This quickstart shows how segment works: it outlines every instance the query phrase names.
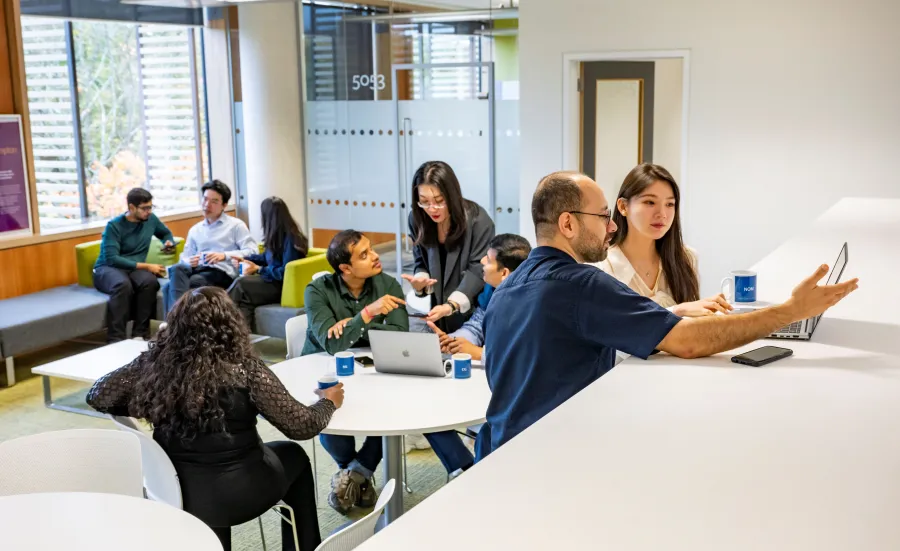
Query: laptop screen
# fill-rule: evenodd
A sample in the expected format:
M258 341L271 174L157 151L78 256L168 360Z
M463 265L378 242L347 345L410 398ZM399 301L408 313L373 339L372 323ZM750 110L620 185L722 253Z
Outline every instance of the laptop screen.
M837 259L832 267L831 271L825 285L831 285L839 283L848 261L848 246L845 241ZM813 319L814 323L811 332L814 330L822 316L821 314Z
M848 247L845 241L837 259L834 264L827 280L826 285L831 285L839 283L843 272L848 260Z

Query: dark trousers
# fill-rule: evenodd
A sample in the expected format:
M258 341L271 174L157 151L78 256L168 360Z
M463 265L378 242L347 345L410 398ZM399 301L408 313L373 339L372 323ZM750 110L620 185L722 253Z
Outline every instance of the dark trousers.
M182 295L191 289L207 286L214 286L226 289L231 285L233 280L227 273L214 267L200 266L194 268L179 263L169 268L169 276L170 280L166 305L167 309L166 314Z
M350 436L323 435L319 436L322 444L341 469L345 469L354 459L369 470L375 471L382 457L382 439L378 437L367 437L359 451L356 451L354 438ZM461 469L467 469L474 464L474 458L455 431L443 431L424 435L448 473Z
M258 275L252 275L236 278L228 290L229 295L240 310L251 331L254 329L254 311L256 307L271 304L277 304L281 302L282 282L267 282Z
M156 309L157 293L160 287L157 277L146 270L126 270L108 266L101 266L94 269L94 285L96 289L110 296L107 307L107 342L112 343L126 339L126 327L129 320L134 319L133 335L148 338L150 333L150 320Z
M310 460L300 445L295 442L279 441L266 443L265 446L274 451L281 463L288 488L281 500L294 510L300 547L298 551L314 551L321 542L315 498L314 482ZM296 549L290 524L282 519L282 550L292 551ZM222 544L224 551L231 551L231 527L212 527ZM282 511L288 516L287 511Z

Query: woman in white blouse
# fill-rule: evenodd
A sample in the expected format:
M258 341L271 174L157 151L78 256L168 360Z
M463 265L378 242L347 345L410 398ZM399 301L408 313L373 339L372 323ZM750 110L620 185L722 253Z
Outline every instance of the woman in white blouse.
M658 165L645 163L635 167L624 180L616 202L613 218L618 228L611 241L607 259L594 265L626 284L638 294L650 298L659 305L682 317L696 317L728 312L732 308L722 294L706 299L700 299L696 252L683 244L679 211L680 193L675 180L666 169Z

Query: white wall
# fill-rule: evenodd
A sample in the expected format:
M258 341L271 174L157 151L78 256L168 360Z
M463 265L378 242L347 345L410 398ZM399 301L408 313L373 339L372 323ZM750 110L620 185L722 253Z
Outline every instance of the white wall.
M900 149L900 71L896 70L900 61L900 2L893 0L760 0L756 2L727 3L715 0L552 0L535 0L520 6L520 61L522 142L521 233L533 238L530 210L531 194L540 177L562 167L562 82L564 53L676 49L691 49L691 63L686 176L682 178L686 241L699 250L703 293L711 293L728 269L748 267L842 196L900 197L900 186L888 168Z
M679 58L655 60L654 89L654 111L653 162L663 166L670 172L679 184L681 183L681 163L683 79L683 61Z
M284 199L301 228L306 227L305 212L306 195L303 158L300 78L301 64L298 53L297 32L298 15L295 4L291 3L263 3L239 6L239 35L247 193L251 233L261 238L260 204L267 196L276 195Z

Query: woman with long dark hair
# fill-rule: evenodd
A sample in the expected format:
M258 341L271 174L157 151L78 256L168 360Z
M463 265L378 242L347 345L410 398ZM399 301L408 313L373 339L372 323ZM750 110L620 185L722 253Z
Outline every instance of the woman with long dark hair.
M607 259L595 265L627 285L634 291L681 316L699 317L733 309L722 295L700 300L696 251L683 244L680 216L680 190L673 176L662 166L645 163L637 166L627 175L620 189L613 213L613 220L618 228L611 241Z
M412 195L419 208L413 208L409 220L409 234L414 241L415 276L403 275L419 296L431 295L431 308L427 320L437 324L445 333L458 330L470 315L484 286L481 259L486 254L489 242L494 237L495 229L492 219L480 205L463 197L458 179L450 166L442 161L429 161L420 166L413 177Z
M242 266L241 277L237 278L228 290L229 295L238 306L248 325L252 330L253 326L255 308L263 305L280 303L281 299L285 268L289 262L305 258L308 253L308 238L302 233L284 201L280 198L274 196L265 199L261 205L262 223L266 253L245 256L231 255L232 261L236 266Z
M343 384L315 392L322 398L310 408L296 401L252 349L249 332L238 311L223 289L202 286L183 295L167 316L167 325L136 360L98 380L87 395L87 403L100 412L146 419L153 425L153 437L169 455L179 476L185 510L201 519L215 531L226 551L230 550L230 527L253 520L281 500L294 509L301 551L313 551L321 541L317 517L313 477L309 459L300 445L289 441L262 443L256 425L259 413L292 440L307 440L322 432L343 400ZM291 526L282 523L283 549L295 549Z

